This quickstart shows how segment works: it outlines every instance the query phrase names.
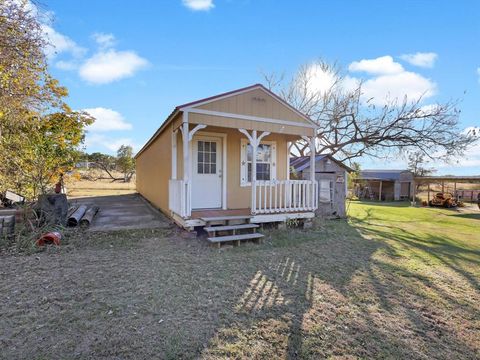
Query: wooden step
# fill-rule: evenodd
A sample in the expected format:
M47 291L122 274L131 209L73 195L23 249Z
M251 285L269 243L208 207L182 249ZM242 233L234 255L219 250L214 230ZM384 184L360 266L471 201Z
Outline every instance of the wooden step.
M231 235L227 236L211 237L207 238L208 242L215 243L219 244L225 242L237 241L250 240L255 240L260 239L264 237L264 235L259 233L255 233L251 234Z
M205 227L204 229L205 231L211 233L209 232L226 231L235 230L254 229L259 227L259 225L255 224L238 224L240 225L235 225L217 226Z
M237 220L246 220L252 218L252 216L248 215L238 215L236 216L225 216L211 217L207 217L199 218L202 220L206 222L222 221Z

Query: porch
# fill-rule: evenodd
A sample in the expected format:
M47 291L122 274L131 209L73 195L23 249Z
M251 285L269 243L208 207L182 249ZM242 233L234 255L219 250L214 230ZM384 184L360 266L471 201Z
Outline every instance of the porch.
M281 102L282 110L288 109L283 118L271 118L207 109L205 103L194 103L178 109L182 111L171 124L171 162L172 166L168 189L169 207L172 217L179 225L187 229L208 224L204 219L214 217L246 216L251 223L282 222L290 219L311 218L318 206L318 185L313 172L310 179L296 180L290 179L289 153L292 145L299 140L307 141L311 150L311 168L315 169L315 151L316 125ZM247 96L246 101L260 102L262 109L264 100L258 97L264 90L254 97ZM279 100L271 98L272 108Z
M314 178L309 180L290 180L288 153L290 144L287 140L295 137L243 129L234 130L240 134L235 137L225 129L215 127L212 131L198 131L208 127L199 124L188 130L181 131L183 173L180 179L169 179L169 208L175 221L181 226L188 229L207 224L201 219L211 217L248 215L253 223L284 222L290 219L312 218L318 206L318 183ZM258 170L262 170L261 177L269 180L257 180ZM236 171L240 173L240 178L228 175ZM275 139L275 141L261 141L265 138ZM242 154L234 153L234 149L239 149ZM179 151L172 151L174 158ZM257 166L259 160L264 161ZM188 139L182 134L188 134Z

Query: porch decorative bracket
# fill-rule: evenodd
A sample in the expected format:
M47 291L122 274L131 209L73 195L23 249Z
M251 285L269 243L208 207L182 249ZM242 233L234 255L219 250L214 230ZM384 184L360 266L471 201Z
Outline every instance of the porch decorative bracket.
M240 132L246 136L252 146L252 147L257 148L263 138L271 134L269 133L271 132L262 132L257 138L257 131L255 130L252 131L252 135L250 135L248 131L245 129L239 129Z
M188 137L188 141L192 141L194 134L198 131L207 127L208 126L203 124L199 124L196 126L190 131Z

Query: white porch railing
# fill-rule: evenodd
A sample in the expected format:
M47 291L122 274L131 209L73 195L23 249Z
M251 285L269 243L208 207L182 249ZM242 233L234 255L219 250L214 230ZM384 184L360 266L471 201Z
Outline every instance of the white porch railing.
M190 201L189 192L189 183L183 180L171 179L169 182L169 209L178 215L182 217L186 217L191 215Z
M264 214L301 211L315 211L318 207L318 182L310 180L287 180L257 181L251 186L256 195L252 197L252 204L251 209L254 214Z

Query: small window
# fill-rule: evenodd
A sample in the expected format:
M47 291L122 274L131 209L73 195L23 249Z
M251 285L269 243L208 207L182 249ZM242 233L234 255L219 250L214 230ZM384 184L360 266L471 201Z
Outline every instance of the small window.
M216 174L216 142L202 141L198 141L197 169L197 174Z
M257 180L263 181L276 180L276 146L274 142L266 142L260 144L257 149L256 166ZM246 186L251 182L252 170L252 165L253 147L244 139L242 139L241 152L241 185Z
M323 203L327 203L331 202L332 198L331 194L332 190L332 183L330 180L326 179L320 179L319 182L319 201Z

